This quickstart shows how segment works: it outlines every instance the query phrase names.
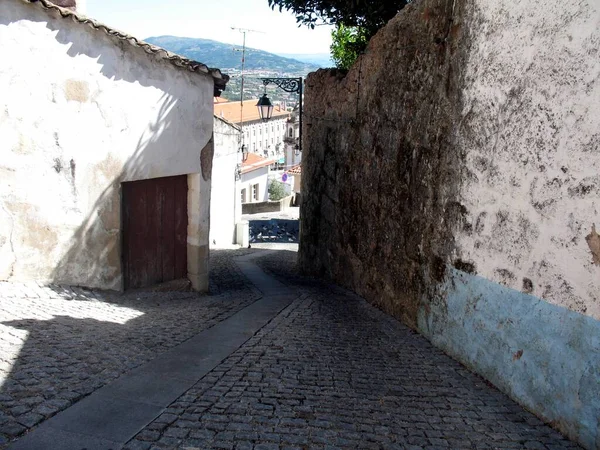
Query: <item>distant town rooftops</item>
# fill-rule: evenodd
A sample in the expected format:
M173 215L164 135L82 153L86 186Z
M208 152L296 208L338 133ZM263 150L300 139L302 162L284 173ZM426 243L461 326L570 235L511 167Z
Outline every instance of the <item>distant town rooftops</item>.
M297 165L295 166L294 166L288 170L288 173L294 175L301 175L301 165Z
M277 159L271 158L264 158L254 153L249 153L246 161L242 163L242 168L241 173L247 173L253 171L266 166L269 166L277 162Z
M258 109L256 106L258 99L252 99L243 101L243 117L241 110L239 101L229 102L224 103L215 101L214 106L214 112L215 116L220 117L230 122L238 124L260 120ZM283 119L289 117L290 113L277 104L274 108L272 119L282 118Z
M222 74L220 70L215 68L210 68L204 64L170 52L160 47L145 42L132 36L109 27L99 22L77 13L67 8L58 6L46 0L15 0L34 5L38 5L49 13L57 13L63 18L72 20L76 23L82 25L86 25L96 30L123 41L127 42L131 45L142 49L149 54L156 54L176 67L193 72L202 73L211 75L214 81L214 96L218 97L225 88L230 78L227 74ZM69 7L76 2L63 1L64 5Z

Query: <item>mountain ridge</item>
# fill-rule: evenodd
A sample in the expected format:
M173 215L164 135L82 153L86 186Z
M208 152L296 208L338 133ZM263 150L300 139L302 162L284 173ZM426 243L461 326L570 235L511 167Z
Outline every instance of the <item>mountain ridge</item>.
M210 67L214 67L224 70L241 70L241 49L237 46L209 39L182 37L167 35L162 36L151 36L144 40L149 43L163 48L169 51L202 63ZM308 73L319 68L317 64L305 62L257 49L246 47L245 70L265 70L276 73L278 72L292 74Z

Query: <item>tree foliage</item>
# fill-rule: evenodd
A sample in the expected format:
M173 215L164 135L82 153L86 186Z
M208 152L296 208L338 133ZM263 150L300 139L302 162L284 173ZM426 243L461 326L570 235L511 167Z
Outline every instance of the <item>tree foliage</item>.
M286 191L283 183L276 180L272 180L268 188L269 198L272 201L278 201L287 196Z
M337 27L333 34L334 42L332 46L332 52L337 51L342 64L337 67L350 67L347 62L353 54L355 59L363 51L371 37L403 8L408 4L411 0L268 0L269 6L273 9L277 8L281 11L286 10L292 12L296 17L296 21L300 24L306 25L312 28L320 24L329 24ZM334 61L339 64L333 52Z
M356 60L367 44L368 42L366 35L365 29L361 27L347 27L340 23L332 32L331 56L337 67L343 69L349 69Z

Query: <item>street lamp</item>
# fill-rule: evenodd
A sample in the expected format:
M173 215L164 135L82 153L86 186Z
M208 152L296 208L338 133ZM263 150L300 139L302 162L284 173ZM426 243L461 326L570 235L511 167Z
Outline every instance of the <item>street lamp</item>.
M274 108L266 93L259 99L257 105L260 117L263 121L267 121L271 119Z
M270 84L274 84L285 91L291 93L299 93L299 145L296 146L296 156L302 151L302 117L303 95L303 80L300 76L299 78L261 78L265 87ZM268 120L272 117L273 107L270 100L265 92L258 102L257 105L261 119Z
M242 159L243 162L246 162L248 158L248 154L249 154L247 147L244 143L241 147Z

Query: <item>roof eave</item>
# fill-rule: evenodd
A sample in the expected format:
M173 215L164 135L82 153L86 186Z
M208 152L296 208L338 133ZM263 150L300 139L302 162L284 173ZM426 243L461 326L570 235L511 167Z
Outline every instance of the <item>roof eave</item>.
M168 51L162 48L146 42L128 34L107 26L93 19L89 18L70 9L61 7L46 0L20 0L29 4L40 4L45 10L58 12L62 18L70 18L75 22L84 25L88 25L98 31L102 31L109 35L121 40L126 41L135 47L143 49L146 53L153 54L157 54L162 53L161 58L166 60L176 67L198 73L211 75L214 82L214 96L219 97L230 79L229 75L222 73L218 68L210 68L204 64L184 57Z

